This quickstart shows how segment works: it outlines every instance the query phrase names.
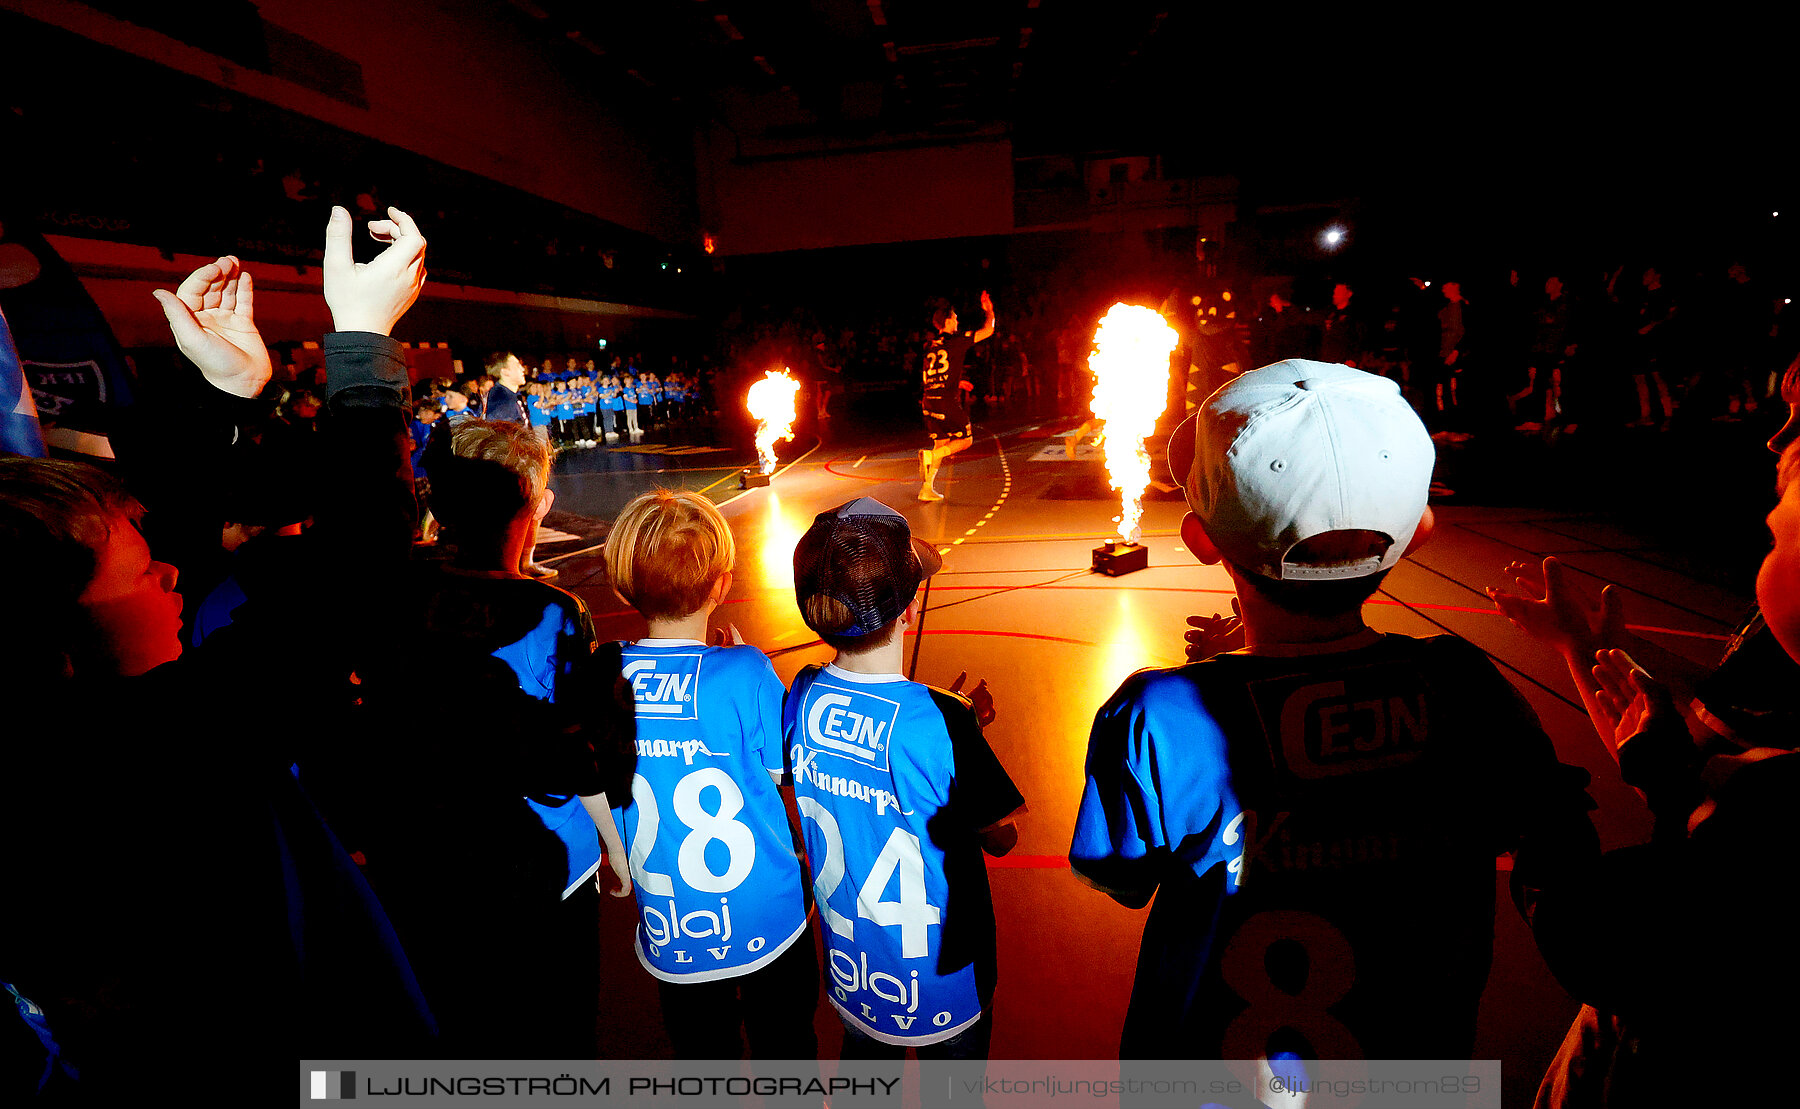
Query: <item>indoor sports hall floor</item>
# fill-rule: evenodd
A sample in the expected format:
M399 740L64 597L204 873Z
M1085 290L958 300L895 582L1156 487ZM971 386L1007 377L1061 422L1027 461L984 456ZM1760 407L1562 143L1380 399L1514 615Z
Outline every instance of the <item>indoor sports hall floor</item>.
M914 444L900 438L860 445L804 437L782 450L784 467L769 488L737 492L738 452L586 452L558 463L558 508L608 518L627 498L657 483L710 489L734 527L739 555L732 597L716 614L770 654L782 679L831 655L803 625L792 598L791 548L816 513L858 496L873 496L906 513L916 533L945 551L917 646L917 680L948 686L962 671L991 684L999 715L986 734L1031 806L1015 853L989 864L998 918L1000 963L994 1058L1114 1058L1145 913L1125 910L1072 878L1065 859L1082 782L1087 731L1096 707L1136 668L1181 663L1186 615L1229 611L1231 585L1222 569L1199 565L1182 547L1177 528L1185 507L1176 493L1147 499L1143 524L1150 568L1115 579L1090 572L1091 550L1108 535L1117 508L1090 447L1069 460L1061 437L1075 421L1054 419L983 432L939 477L947 501L920 504ZM1392 571L1368 616L1376 629L1424 636L1449 630L1486 649L1535 707L1563 759L1589 769L1607 846L1635 841L1647 832L1647 814L1580 712L1559 660L1497 616L1483 591L1510 561L1555 553L1592 587L1615 582L1627 591L1627 621L1676 652L1710 663L1750 600L1682 573L1646 540L1587 512L1459 507L1438 504L1440 527L1431 542ZM1576 1007L1546 972L1508 898L1500 859L1494 968L1483 1004L1477 1057L1503 1060L1508 1105L1528 1099ZM602 1057L639 1058L666 1055L653 983L631 954L632 915L628 902L607 902L603 927L605 970L598 1043ZM609 591L596 550L561 559L561 584L585 597L603 638L642 635L642 621ZM822 1000L817 1019L823 1052L836 1056L838 1021Z

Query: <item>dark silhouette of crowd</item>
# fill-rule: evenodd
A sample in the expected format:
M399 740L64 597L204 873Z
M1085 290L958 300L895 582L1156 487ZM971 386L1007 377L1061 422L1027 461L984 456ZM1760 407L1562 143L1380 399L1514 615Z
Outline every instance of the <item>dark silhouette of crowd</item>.
M1332 284L1329 306L1297 307L1286 294L1272 294L1247 322L1251 366L1298 354L1397 377L1434 433L1456 441L1510 430L1530 434L1577 434L1583 425L1668 430L1686 424L1740 421L1778 400L1778 378L1800 352L1789 300L1757 280L1745 261L1732 260L1717 268L1677 271L1663 263L1616 264L1603 270L1553 268L1432 281L1416 276L1399 283L1345 280Z

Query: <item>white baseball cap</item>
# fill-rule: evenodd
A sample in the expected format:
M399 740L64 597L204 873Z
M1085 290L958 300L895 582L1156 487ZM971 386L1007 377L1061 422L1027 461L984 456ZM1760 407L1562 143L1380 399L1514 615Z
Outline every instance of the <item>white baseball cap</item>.
M1391 568L1404 554L1426 507L1435 455L1432 439L1394 381L1342 365L1290 358L1240 375L1210 395L1197 414L1182 424L1169 442L1169 466L1210 539L1225 558L1241 568L1274 580L1358 579ZM1293 547L1320 534L1367 529L1391 540L1382 554L1343 564L1322 566L1289 562Z

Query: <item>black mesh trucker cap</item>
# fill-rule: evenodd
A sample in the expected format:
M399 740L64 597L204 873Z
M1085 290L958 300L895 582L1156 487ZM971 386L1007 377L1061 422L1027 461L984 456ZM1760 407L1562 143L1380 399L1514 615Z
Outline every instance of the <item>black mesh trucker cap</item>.
M820 634L854 638L880 630L898 617L912 600L920 583L940 568L943 560L935 548L911 536L906 517L880 502L865 496L818 515L794 548L795 597L808 626Z

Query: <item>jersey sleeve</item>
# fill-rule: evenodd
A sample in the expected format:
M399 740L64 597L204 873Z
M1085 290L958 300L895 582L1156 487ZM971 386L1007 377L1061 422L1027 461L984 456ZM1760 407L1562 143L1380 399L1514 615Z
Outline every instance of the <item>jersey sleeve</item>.
M1237 823L1240 808L1232 792L1223 736L1191 684L1176 672L1152 672L1131 677L1096 715L1090 737L1085 784L1070 850L1070 863L1077 876L1130 908L1146 905L1171 867L1180 863L1197 875L1242 856Z
M743 732L758 764L779 784L786 778L784 699L785 690L767 657L758 649L752 646L733 648L746 658L747 683L752 687L741 708L744 714Z
M800 704L808 687L821 668L814 664L803 668L796 676L782 700L781 717L781 752L785 775L792 775L794 771L792 756Z
M1586 789L1590 778L1584 769L1562 763L1532 708L1480 649L1452 635L1429 640L1439 652L1440 680L1454 691L1453 701L1474 707L1464 725L1472 734L1469 748L1478 761L1468 772L1479 777L1485 787L1471 793L1469 803L1486 807L1477 815L1487 826L1492 852L1515 856L1508 883L1512 897L1558 977L1567 983L1560 954L1576 946L1560 923L1569 917L1563 908L1586 897L1599 871L1599 840L1588 813L1594 807Z
M1561 880L1566 870L1588 866L1598 851L1588 813L1594 806L1587 793L1589 777L1583 769L1562 763L1532 707L1480 649L1452 635L1433 639L1453 676L1443 680L1458 691L1455 701L1475 708L1466 724L1476 733L1471 749L1480 762L1472 771L1488 782L1479 802L1491 807L1482 815L1488 822L1495 854L1516 852L1514 881Z
M624 804L629 799L636 762L635 703L621 673L621 652L618 642L595 645L590 620L584 608L573 619L575 634L564 639L571 647L562 661L558 698L563 735L558 745L568 766L581 769L578 788L558 790L588 796L603 792L611 803Z
M971 708L958 697L933 688L931 694L945 720L951 742L954 767L949 796L952 810L968 831L978 833L1000 824L1025 806L1024 799L984 736Z

